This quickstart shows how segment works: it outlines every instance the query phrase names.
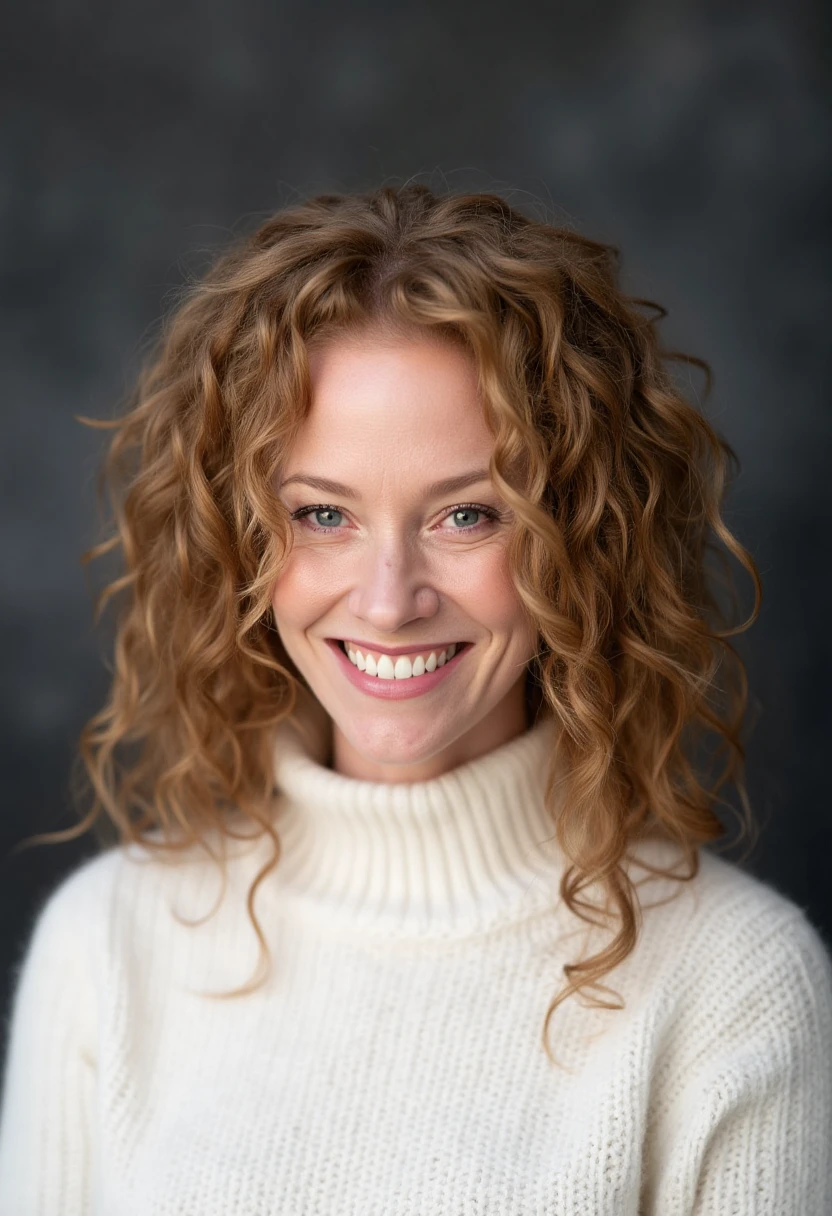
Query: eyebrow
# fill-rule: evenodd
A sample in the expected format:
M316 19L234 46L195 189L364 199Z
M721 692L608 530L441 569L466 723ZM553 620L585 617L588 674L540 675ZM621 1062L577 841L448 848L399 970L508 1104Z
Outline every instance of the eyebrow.
M278 488L280 490L293 483L302 482L310 487L348 499L359 499L361 494L337 481L304 473L297 473L283 481ZM453 493L470 485L490 478L489 469L479 469L435 482L426 487L426 495L431 498Z

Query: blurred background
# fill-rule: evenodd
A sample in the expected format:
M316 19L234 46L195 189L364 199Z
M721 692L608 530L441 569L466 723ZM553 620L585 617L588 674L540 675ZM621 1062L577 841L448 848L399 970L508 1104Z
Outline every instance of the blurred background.
M520 208L620 247L626 288L670 309L662 328L668 344L708 359L715 373L714 391L700 407L737 450L743 468L728 497L726 521L760 566L766 593L759 621L735 644L748 667L754 724L748 739L747 788L764 833L745 865L798 902L831 941L829 772L830 576L832 421L829 399L829 141L827 7L809 1L699 4L669 0L488 3L336 3L311 0L48 1L10 8L0 58L2 447L0 591L3 807L0 830L0 1011L5 1021L15 969L41 899L93 846L91 839L8 854L23 835L72 825L68 781L79 729L107 694L111 614L93 628L92 596L112 567L94 561L90 581L78 557L100 537L94 482L105 436L79 424L73 414L108 418L127 393L147 342L185 273L234 235L297 196L420 180L441 190L496 190ZM752 601L750 582L732 561L747 612Z

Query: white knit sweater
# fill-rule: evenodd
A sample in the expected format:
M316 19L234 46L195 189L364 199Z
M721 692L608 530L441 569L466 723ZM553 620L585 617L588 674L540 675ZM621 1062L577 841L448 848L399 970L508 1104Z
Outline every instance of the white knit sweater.
M44 903L23 960L14 1000L0 1120L0 1211L5 1216L302 1216L705 1216L828 1216L832 1208L832 967L823 942L799 906L707 850L692 884L654 882L641 889L645 904L676 891L676 900L646 909L637 948L605 981L627 1002L624 1011L593 1011L571 997L553 1016L549 1042L566 1069L551 1066L539 1041L546 1007L562 984L562 963L581 957L583 925L558 900L561 868L542 801L551 726L544 718L532 730L485 756L426 783L391 785L359 781L327 770L284 726L275 745L283 858L257 891L255 906L275 961L269 985L239 999L212 1001L197 993L226 990L249 979L258 948L244 905L250 880L269 853L267 841L230 843L228 888L217 912L193 928L179 920L205 918L222 894L217 868L200 850L165 865L138 847L110 850L75 870ZM669 845L652 844L652 860L669 858Z

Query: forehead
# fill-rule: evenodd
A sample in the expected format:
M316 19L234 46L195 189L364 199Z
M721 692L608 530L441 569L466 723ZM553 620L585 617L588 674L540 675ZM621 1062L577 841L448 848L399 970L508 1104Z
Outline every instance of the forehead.
M429 447L435 454L437 443L461 445L467 450L490 451L493 441L482 410L476 363L472 354L456 343L421 336L398 338L370 336L336 338L310 351L311 407L298 438L293 459L317 450L364 444L374 455L392 444L406 444L413 452Z

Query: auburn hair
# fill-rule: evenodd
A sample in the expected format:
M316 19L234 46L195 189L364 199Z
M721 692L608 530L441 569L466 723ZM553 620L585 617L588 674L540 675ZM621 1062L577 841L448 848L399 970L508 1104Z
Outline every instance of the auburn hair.
M309 343L372 326L460 341L476 360L483 408L495 438L490 475L515 520L506 550L518 596L539 637L527 684L560 725L545 795L566 861L559 894L570 911L587 923L611 925L611 940L600 952L564 965L565 986L545 1011L543 1046L554 1009L573 992L610 990L599 981L634 950L641 922L639 896L623 862L634 840L656 833L681 845L684 872L652 871L685 883L699 872L699 846L725 834L715 808L721 786L732 780L740 794L746 827L756 831L743 778L745 751L740 736L747 700L746 670L728 638L748 628L759 614L762 591L757 565L727 527L720 513L735 452L684 395L670 373L674 360L711 373L703 359L663 349L656 326L666 311L621 291L617 249L520 212L495 193L438 194L422 184L355 194L323 194L284 208L219 257L205 275L183 288L126 407L112 420L75 417L85 425L114 431L98 480L108 486L113 512L111 534L80 557L84 564L119 547L124 569L96 597L96 624L109 599L120 597L109 698L79 733L78 750L94 799L78 826L28 839L25 844L71 839L86 831L169 854L201 844L227 873L208 840L233 836L232 811L272 837L271 856L248 890L247 910L260 944L259 968L271 958L253 904L258 886L279 861L280 842L273 824L273 731L306 697L301 676L281 646L270 595L293 544L290 516L274 491L275 479L310 405ZM733 626L715 596L705 559L714 551L724 572L727 553L745 567L755 587L749 619ZM709 733L725 763L711 777L697 769ZM242 996L260 985L255 980L220 997ZM566 782L566 793L555 810L555 784ZM601 904L581 897L589 889L602 892ZM595 1007L624 1008L595 997Z

